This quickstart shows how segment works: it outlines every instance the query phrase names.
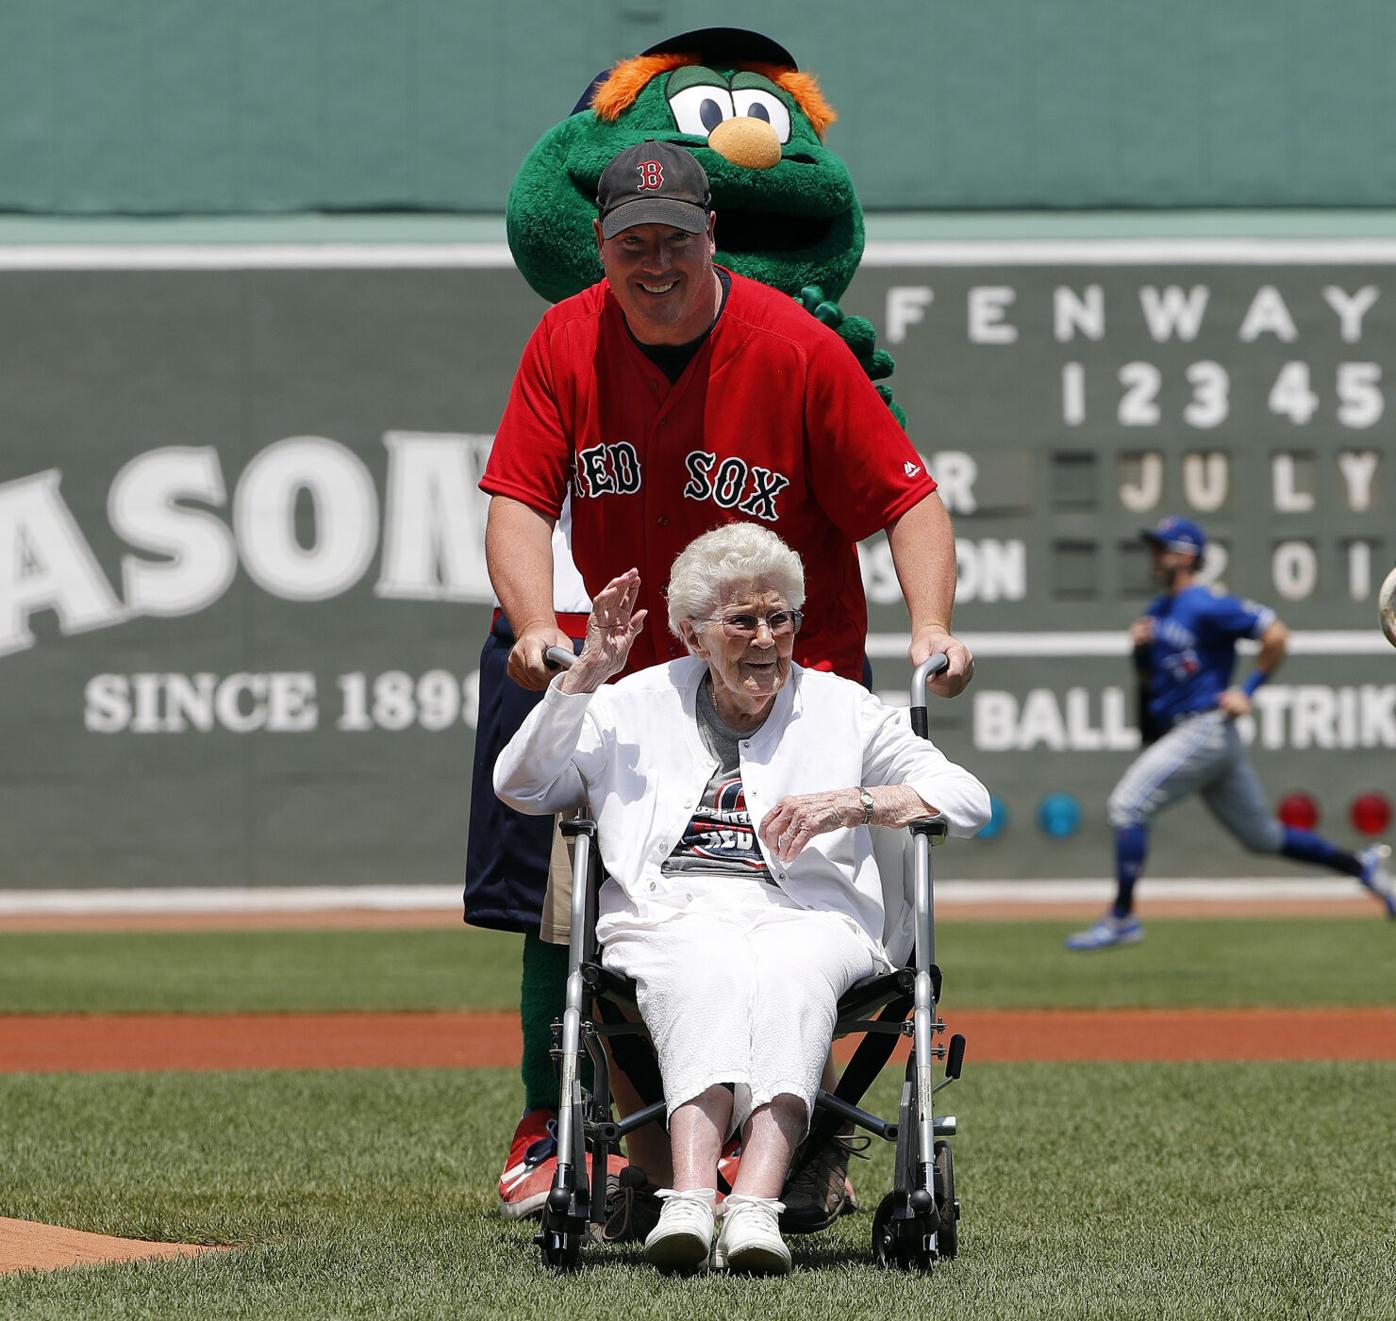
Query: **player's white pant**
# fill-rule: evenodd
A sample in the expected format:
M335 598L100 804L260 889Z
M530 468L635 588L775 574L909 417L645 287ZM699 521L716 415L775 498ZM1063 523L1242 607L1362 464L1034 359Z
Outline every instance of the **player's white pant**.
M1112 828L1147 827L1155 814L1191 794L1198 793L1217 820L1247 848L1256 853L1278 853L1284 840L1283 828L1268 808L1260 783L1248 761L1235 722L1218 710L1186 715L1132 763L1110 795L1107 814Z

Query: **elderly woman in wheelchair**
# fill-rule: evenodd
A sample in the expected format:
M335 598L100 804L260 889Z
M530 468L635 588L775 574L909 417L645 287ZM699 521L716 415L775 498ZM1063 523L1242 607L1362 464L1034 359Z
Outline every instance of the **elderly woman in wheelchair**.
M632 568L596 595L583 651L551 687L497 762L494 784L502 799L523 812L550 813L589 803L609 878L600 891L596 931L605 967L634 979L637 1006L655 1045L668 1112L673 1187L661 1190L662 1214L644 1244L647 1259L664 1270L712 1264L753 1273L785 1273L791 1257L779 1231L780 1193L794 1151L808 1127L841 996L855 983L892 968L882 944L883 900L869 827L900 827L933 813L945 817L953 834L971 835L989 818L988 794L978 780L910 730L904 716L855 683L792 663L792 650L804 613L804 576L800 558L772 532L755 524L730 524L699 537L675 559L667 591L669 626L692 654L606 684L622 669L647 612L635 610L640 576ZM743 1129L744 1155L714 1243L717 1166L725 1137Z

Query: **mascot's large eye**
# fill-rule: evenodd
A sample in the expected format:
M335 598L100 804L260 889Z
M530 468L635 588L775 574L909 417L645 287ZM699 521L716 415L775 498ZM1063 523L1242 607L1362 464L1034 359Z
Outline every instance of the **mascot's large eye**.
M683 88L668 99L679 132L706 138L718 125L735 114L732 93L728 87L714 85L694 85Z
M789 111L783 102L772 93L755 89L738 89L732 93L736 115L760 119L770 123L776 134L778 141L783 144L790 140L791 126Z

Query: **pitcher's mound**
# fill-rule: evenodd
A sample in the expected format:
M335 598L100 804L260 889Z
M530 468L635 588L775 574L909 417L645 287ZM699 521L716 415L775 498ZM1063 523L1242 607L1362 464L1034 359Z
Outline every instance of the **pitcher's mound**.
M191 1255L224 1249L197 1245L125 1239L24 1220L0 1217L0 1273L29 1269L53 1269L82 1264L97 1264Z

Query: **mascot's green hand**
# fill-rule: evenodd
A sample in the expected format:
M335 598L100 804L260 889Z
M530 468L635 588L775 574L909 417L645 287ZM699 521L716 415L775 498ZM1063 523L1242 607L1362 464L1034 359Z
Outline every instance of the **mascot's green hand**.
M801 288L800 292L796 299L805 309L825 324L836 330L844 318L842 312L836 303L826 300L822 288L817 285L809 285Z
M885 350L876 348L876 331L871 322L859 316L846 317L836 303L825 299L822 289L816 285L802 287L797 300L805 309L836 332L845 342L858 360L869 379L876 382L891 376L895 368L894 358ZM878 386L878 392L902 427L906 427L906 414L894 400L891 389L886 386Z
M876 332L871 323L864 317L846 317L838 327L838 333L859 360L866 368L875 351ZM890 363L890 355L885 355Z
M847 317L838 328L838 332L859 360L871 380L881 380L892 375L895 365L892 355L885 350L875 348L875 330L871 323L862 317Z

